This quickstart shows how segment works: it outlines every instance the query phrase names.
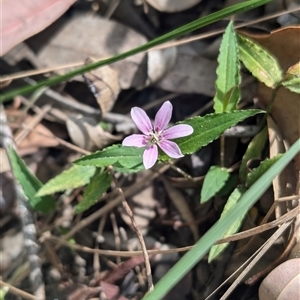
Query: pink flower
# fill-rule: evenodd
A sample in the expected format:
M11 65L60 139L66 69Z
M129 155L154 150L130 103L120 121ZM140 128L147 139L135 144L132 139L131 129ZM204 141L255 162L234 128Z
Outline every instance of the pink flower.
M134 106L131 110L131 116L137 127L143 134L134 134L129 136L124 139L122 144L123 146L146 147L143 156L143 162L145 169L149 169L154 165L158 158L158 150L157 146L169 156L172 158L179 158L184 156L176 143L169 140L187 136L193 133L193 129L192 126L185 124L176 125L166 129L167 126L171 119L173 107L169 100L164 103L156 114L153 126L149 118L143 109Z

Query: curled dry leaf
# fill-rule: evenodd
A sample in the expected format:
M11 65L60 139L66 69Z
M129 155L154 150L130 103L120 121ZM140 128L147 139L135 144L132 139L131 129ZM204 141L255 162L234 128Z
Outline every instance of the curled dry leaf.
M83 149L91 151L98 149L102 149L116 141L120 140L119 138L113 135L108 132L104 131L95 119L81 116L75 117L71 115L67 117L66 124L68 132L73 143Z
M277 267L270 273L266 277L261 284L259 290L259 300L278 300L299 299L300 295L300 258L294 258L286 261Z
M119 76L117 72L108 66L103 67L95 70L91 72L85 74L86 80L96 99L100 107L102 115L104 114L112 109L115 102L120 91L119 81L118 80Z
M288 68L297 63L300 59L299 42L300 26L292 26L273 31L267 35L257 35L245 34L249 37L264 47L277 58L284 72L286 72ZM300 95L292 92L283 87L278 90L272 109L271 114L275 122L280 129L283 137L291 146L300 136L300 128L299 124L300 114L299 106L300 100ZM272 91L263 84L259 84L258 94L260 103L265 107L269 106L270 96ZM300 169L300 154L295 158L296 162L296 172L298 173Z
M0 34L1 42L1 56L7 52L16 45L26 39L44 29L58 18L76 1L74 0L13 0L15 1L7 0L1 0L1 36Z
M148 3L152 6L159 11L164 12L173 13L183 11L192 7L201 2L201 0L184 0L186 1L178 0L147 0Z

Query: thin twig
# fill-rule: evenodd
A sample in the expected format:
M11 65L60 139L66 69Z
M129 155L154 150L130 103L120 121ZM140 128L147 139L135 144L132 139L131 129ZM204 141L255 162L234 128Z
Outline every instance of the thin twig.
M125 198L122 188L120 187L116 178L113 171L113 167L109 166L108 169L111 175L114 182L115 186L118 191L120 196L122 199L122 204L130 219L133 228L136 233L140 243L144 258L145 261L146 273L148 284L148 290L151 291L154 289L152 276L151 271L151 267L148 254L147 251L146 245L142 234L139 229L134 218L132 211Z
M13 286L8 283L4 282L0 279L0 287L5 286L9 288L9 292L13 294L22 298L22 299L33 300L39 300L39 298L35 297L35 296L24 291Z
M273 244L282 234L292 223L294 221L290 221L280 226L277 230L268 240L265 244L262 249L256 256L243 271L232 284L230 287L219 300L223 300L227 299L230 294L249 272Z
M223 238L217 241L216 244L226 243L239 240L250 237L286 223L298 216L300 212L300 205L289 212L277 219L273 221L263 225L241 232L228 237ZM118 251L112 250L94 249L84 246L78 244L70 243L63 238L54 236L49 233L51 232L45 232L43 236L41 237L41 241L46 240L44 239L51 240L58 245L63 245L72 248L72 249L88 253L92 253L104 256L112 256L129 257L142 255L142 251ZM179 248L164 250L147 250L149 255L164 254L174 253L181 252L185 252L191 249L194 245Z

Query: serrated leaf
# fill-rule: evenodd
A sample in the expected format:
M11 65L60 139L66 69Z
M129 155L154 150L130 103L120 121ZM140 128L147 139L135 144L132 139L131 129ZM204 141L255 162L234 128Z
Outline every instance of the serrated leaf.
M258 167L253 169L253 171L247 175L246 184L247 187L249 187L253 185L262 175L264 173L278 160L282 157L282 154L279 154L273 157L273 158L262 161Z
M223 36L222 41L220 47L220 52L218 58L217 79L215 84L216 86L216 94L214 98L214 108L216 113L227 111L231 111L235 110L238 102L240 98L240 92L238 88L241 80L239 72L240 67L239 63L238 54L238 46L236 36L233 25L233 22L230 22L227 27ZM236 91L231 95L235 97L228 98L226 104L224 100L226 95L233 87L237 87Z
M125 167L118 163L113 164L113 167L114 171L126 174L131 173L136 173L145 170L145 168L142 162L138 164L129 168Z
M119 166L130 169L142 163L142 155L145 148L127 147L123 147L120 145L113 145L113 146L106 148L102 151L98 151L92 154L84 156L78 160L73 163L80 165L93 165L99 167L105 167L111 165L117 164Z
M239 55L240 59L248 70L260 81L264 83L267 86L274 89L282 80L282 72L281 68L278 63L276 58L272 56L269 52L259 45L255 43L250 39L238 33L237 38L239 46Z
M249 117L253 116L260 113L265 113L261 110L239 110L241 111L226 112L218 114L209 114L203 117L195 117L188 119L181 123L188 124L192 126L194 130L192 135L174 140L179 146L183 154L190 154L198 151L201 147L205 146L220 137L221 134L227 129L233 126ZM167 157L163 155L159 158L166 159Z
M248 172L247 163L250 159L259 159L261 158L261 154L263 150L264 149L268 138L268 134L267 127L266 127L255 136L253 138L249 144L245 153L245 154L242 159L241 165L239 170L239 174L240 180L244 183L245 183L247 176Z
M83 166L73 165L70 169L63 171L63 172L47 182L38 192L36 195L39 196L47 195L63 191L69 189L73 189L84 186L90 182L90 178L94 175L96 171L96 167L92 166Z
M49 196L43 197L35 195L36 193L43 185L37 178L30 170L23 161L18 155L13 148L10 148L8 152L12 168L13 173L15 177L18 181L22 187L25 195L27 196L29 203L32 208L41 212L46 213L51 211L55 209L55 202L53 198Z
M284 86L291 91L296 93L300 94L300 60L299 62L289 68L286 73L283 80L282 85Z
M211 166L205 177L201 191L201 196L200 203L202 204L208 201L222 189L226 183L230 175L227 169L216 166Z
M75 208L75 213L80 213L86 210L96 203L103 193L110 187L111 183L111 177L107 171L103 172L99 172L93 176L93 177L90 182L85 189L82 200Z
M223 219L226 218L227 213L233 208L234 208L238 201L245 192L246 188L242 186L239 186L233 191L228 200L223 210L219 220L218 222ZM232 222L231 226L227 229L226 233L221 237L223 238L229 236L237 232L241 226L241 225L246 214L246 210L243 214L239 215L237 215L235 219ZM225 250L229 243L221 243L223 244L213 245L209 252L208 261L209 263L216 258Z

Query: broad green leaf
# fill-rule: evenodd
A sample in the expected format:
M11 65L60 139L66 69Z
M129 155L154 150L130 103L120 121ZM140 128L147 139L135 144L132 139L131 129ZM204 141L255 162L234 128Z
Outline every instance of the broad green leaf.
M298 63L290 67L287 71L281 84L291 91L296 93L300 94L300 60Z
M240 100L240 90L238 86L234 86L226 93L224 99L223 98L223 103L224 111L230 112L236 110L237 108L238 101Z
M226 217L226 216L231 209L234 208L238 201L245 192L246 188L242 186L239 186L233 191L228 200L222 212L222 213L218 222ZM230 226L222 237L223 238L231 235L237 232L239 229L247 212L246 211L240 215L236 215ZM224 243L222 244L214 245L210 250L208 258L209 263L216 258L225 250L229 243Z
M224 197L230 195L237 185L239 181L239 178L237 173L231 173L229 178L226 182L226 184L217 194L217 196L222 197Z
M250 39L244 36L239 34L237 35L238 39L239 49L239 55L240 59L248 70L260 81L264 83L267 86L274 89L282 80L282 71L275 57L274 57L262 47L254 42Z
M247 163L250 159L260 159L262 154L262 152L266 145L268 137L268 134L267 127L266 127L256 135L249 144L245 154L242 159L241 165L239 171L239 175L240 179L244 184L246 181L248 172Z
M230 175L227 169L216 166L211 166L205 177L201 191L201 196L200 203L204 203L208 201L222 189L226 183Z
M39 196L47 195L63 191L69 189L74 189L79 187L84 186L90 182L90 178L95 174L96 170L95 166L84 166L72 165L71 168L64 171L63 172L47 182L38 192L36 195Z
M262 161L258 167L253 169L254 170L247 175L246 186L249 187L253 185L261 176L264 173L278 160L282 157L282 154L279 154L273 157L273 158Z
M110 174L106 171L101 173L100 169L93 177L90 182L85 189L82 200L75 208L75 213L80 213L86 210L96 203L101 196L110 186L111 182L111 178Z
M216 85L216 94L214 98L214 108L216 113L227 111L231 111L236 110L238 102L240 98L240 92L238 88L241 80L239 70L240 68L238 54L238 46L235 31L234 32L233 22L231 21L228 25L223 36L222 41L220 47L220 52L218 57L217 78L215 85ZM228 97L225 102L225 97L234 87L238 87L237 88L234 93L230 93L232 97Z
M13 173L15 177L23 188L24 193L27 197L30 205L33 209L46 213L51 211L55 209L55 202L53 198L49 196L43 197L37 196L36 193L43 185L37 178L30 170L23 161L18 155L13 148L10 148L8 153L12 168Z
M111 165L117 164L117 166L124 168L130 168L128 169L134 168L142 163L142 155L145 148L127 147L123 147L120 145L113 145L101 151L98 151L92 154L84 156L78 160L73 163L80 165L91 165L99 167L105 167Z
M235 206L229 211L225 217L214 224L188 252L181 258L155 286L153 291L147 293L141 300L152 300L163 299L166 294L198 263L207 253L214 243L223 236L231 225L233 220L238 216L245 214L257 201L269 187L272 183L272 181L292 160L300 151L300 139L298 139L287 152L283 154L282 158L278 161L260 177L260 179L253 184L243 195Z
M193 153L197 151L202 147L210 143L220 137L221 134L227 129L233 126L249 117L253 116L260 113L265 113L260 110L251 110L245 110L229 112L226 112L218 114L209 114L203 117L195 117L188 119L181 123L188 124L192 126L194 130L192 135L174 140L179 146L183 154L189 154ZM163 155L162 158L166 158Z
M117 55L113 57L96 62L77 69L68 73L45 80L39 82L32 86L27 86L12 90L0 96L0 103L11 99L15 96L27 93L31 93L39 88L56 84L70 79L75 76L88 72L99 67L113 63L147 50L153 47L187 34L207 25L218 21L232 15L250 10L272 1L273 0L248 0L225 8L203 17L163 35L152 40L145 44L138 47Z

